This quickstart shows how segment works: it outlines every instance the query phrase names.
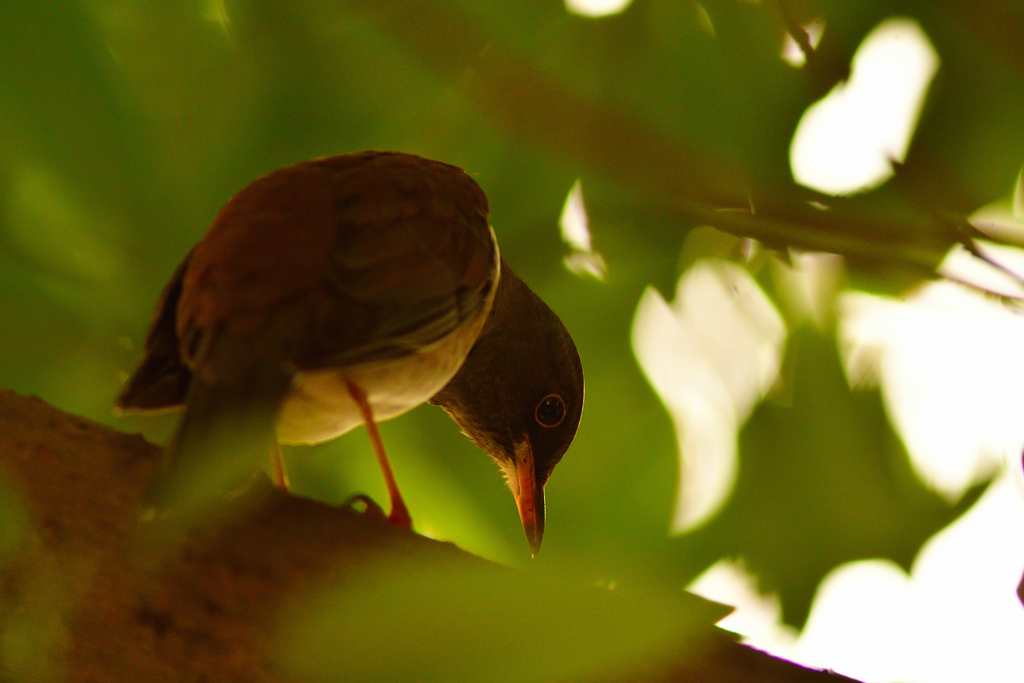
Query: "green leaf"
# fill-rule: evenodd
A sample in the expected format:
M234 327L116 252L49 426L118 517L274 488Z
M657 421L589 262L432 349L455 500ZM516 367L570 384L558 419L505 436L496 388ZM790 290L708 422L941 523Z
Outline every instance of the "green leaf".
M449 682L521 681L525 682L591 680L618 671L635 673L663 660L683 661L702 651L710 640L725 638L710 625L730 610L680 591L662 592L648 588L608 589L580 583L579 578L550 572L514 572L457 559L447 562L368 565L360 569L361 578L305 596L281 628L281 664L288 672L316 681L386 681L407 680Z

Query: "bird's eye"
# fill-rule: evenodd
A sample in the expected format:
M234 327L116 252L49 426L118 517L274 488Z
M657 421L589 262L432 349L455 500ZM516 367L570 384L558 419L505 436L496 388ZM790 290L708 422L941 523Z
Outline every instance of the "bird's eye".
M556 394L549 394L540 401L535 410L535 419L542 427L552 428L558 426L564 420L566 413L566 407L562 398Z

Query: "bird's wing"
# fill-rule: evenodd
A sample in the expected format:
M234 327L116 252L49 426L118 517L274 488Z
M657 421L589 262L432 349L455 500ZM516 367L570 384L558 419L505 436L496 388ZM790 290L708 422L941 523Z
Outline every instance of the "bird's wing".
M176 323L183 357L194 368L202 372L212 336L251 337L249 346L257 356L281 359L300 370L347 366L397 357L433 344L484 310L498 270L497 250L487 220L487 200L477 184L459 168L405 154L361 153L306 162L274 172L245 188L224 207L206 237L197 245L184 275ZM232 374L231 364L219 358L215 364L218 373Z
M143 360L126 382L115 402L116 409L127 411L143 411L177 407L184 403L188 390L191 372L181 359L176 328L176 313L184 273L190 261L191 251L175 271L158 300L145 342Z

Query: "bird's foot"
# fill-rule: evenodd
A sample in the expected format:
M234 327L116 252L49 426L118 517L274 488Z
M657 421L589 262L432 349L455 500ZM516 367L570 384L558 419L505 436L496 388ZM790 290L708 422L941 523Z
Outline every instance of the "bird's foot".
M390 523L405 529L412 529L412 522L411 517L402 499L392 499L392 509L388 519Z
M343 505L356 513L363 514L380 519L384 519L387 517L381 507L373 499L366 495L362 494L356 494L347 499Z
M386 515L380 505L367 495L363 494L356 494L345 501L344 506L358 513L363 514L379 519L385 519L391 523L402 528L412 529L412 520L404 504L400 500L398 505L394 505L390 515Z

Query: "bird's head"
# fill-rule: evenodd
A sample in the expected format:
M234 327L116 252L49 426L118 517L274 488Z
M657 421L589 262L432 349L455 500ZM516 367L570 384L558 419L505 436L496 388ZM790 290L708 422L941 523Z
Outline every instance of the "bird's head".
M554 468L573 441L580 421L584 397L584 381L581 361L573 340L557 315L503 263L492 311L478 339L457 374L431 401L445 409L469 438L492 457L502 469L517 503L522 522L534 554L539 550L544 533L545 511L544 487Z

